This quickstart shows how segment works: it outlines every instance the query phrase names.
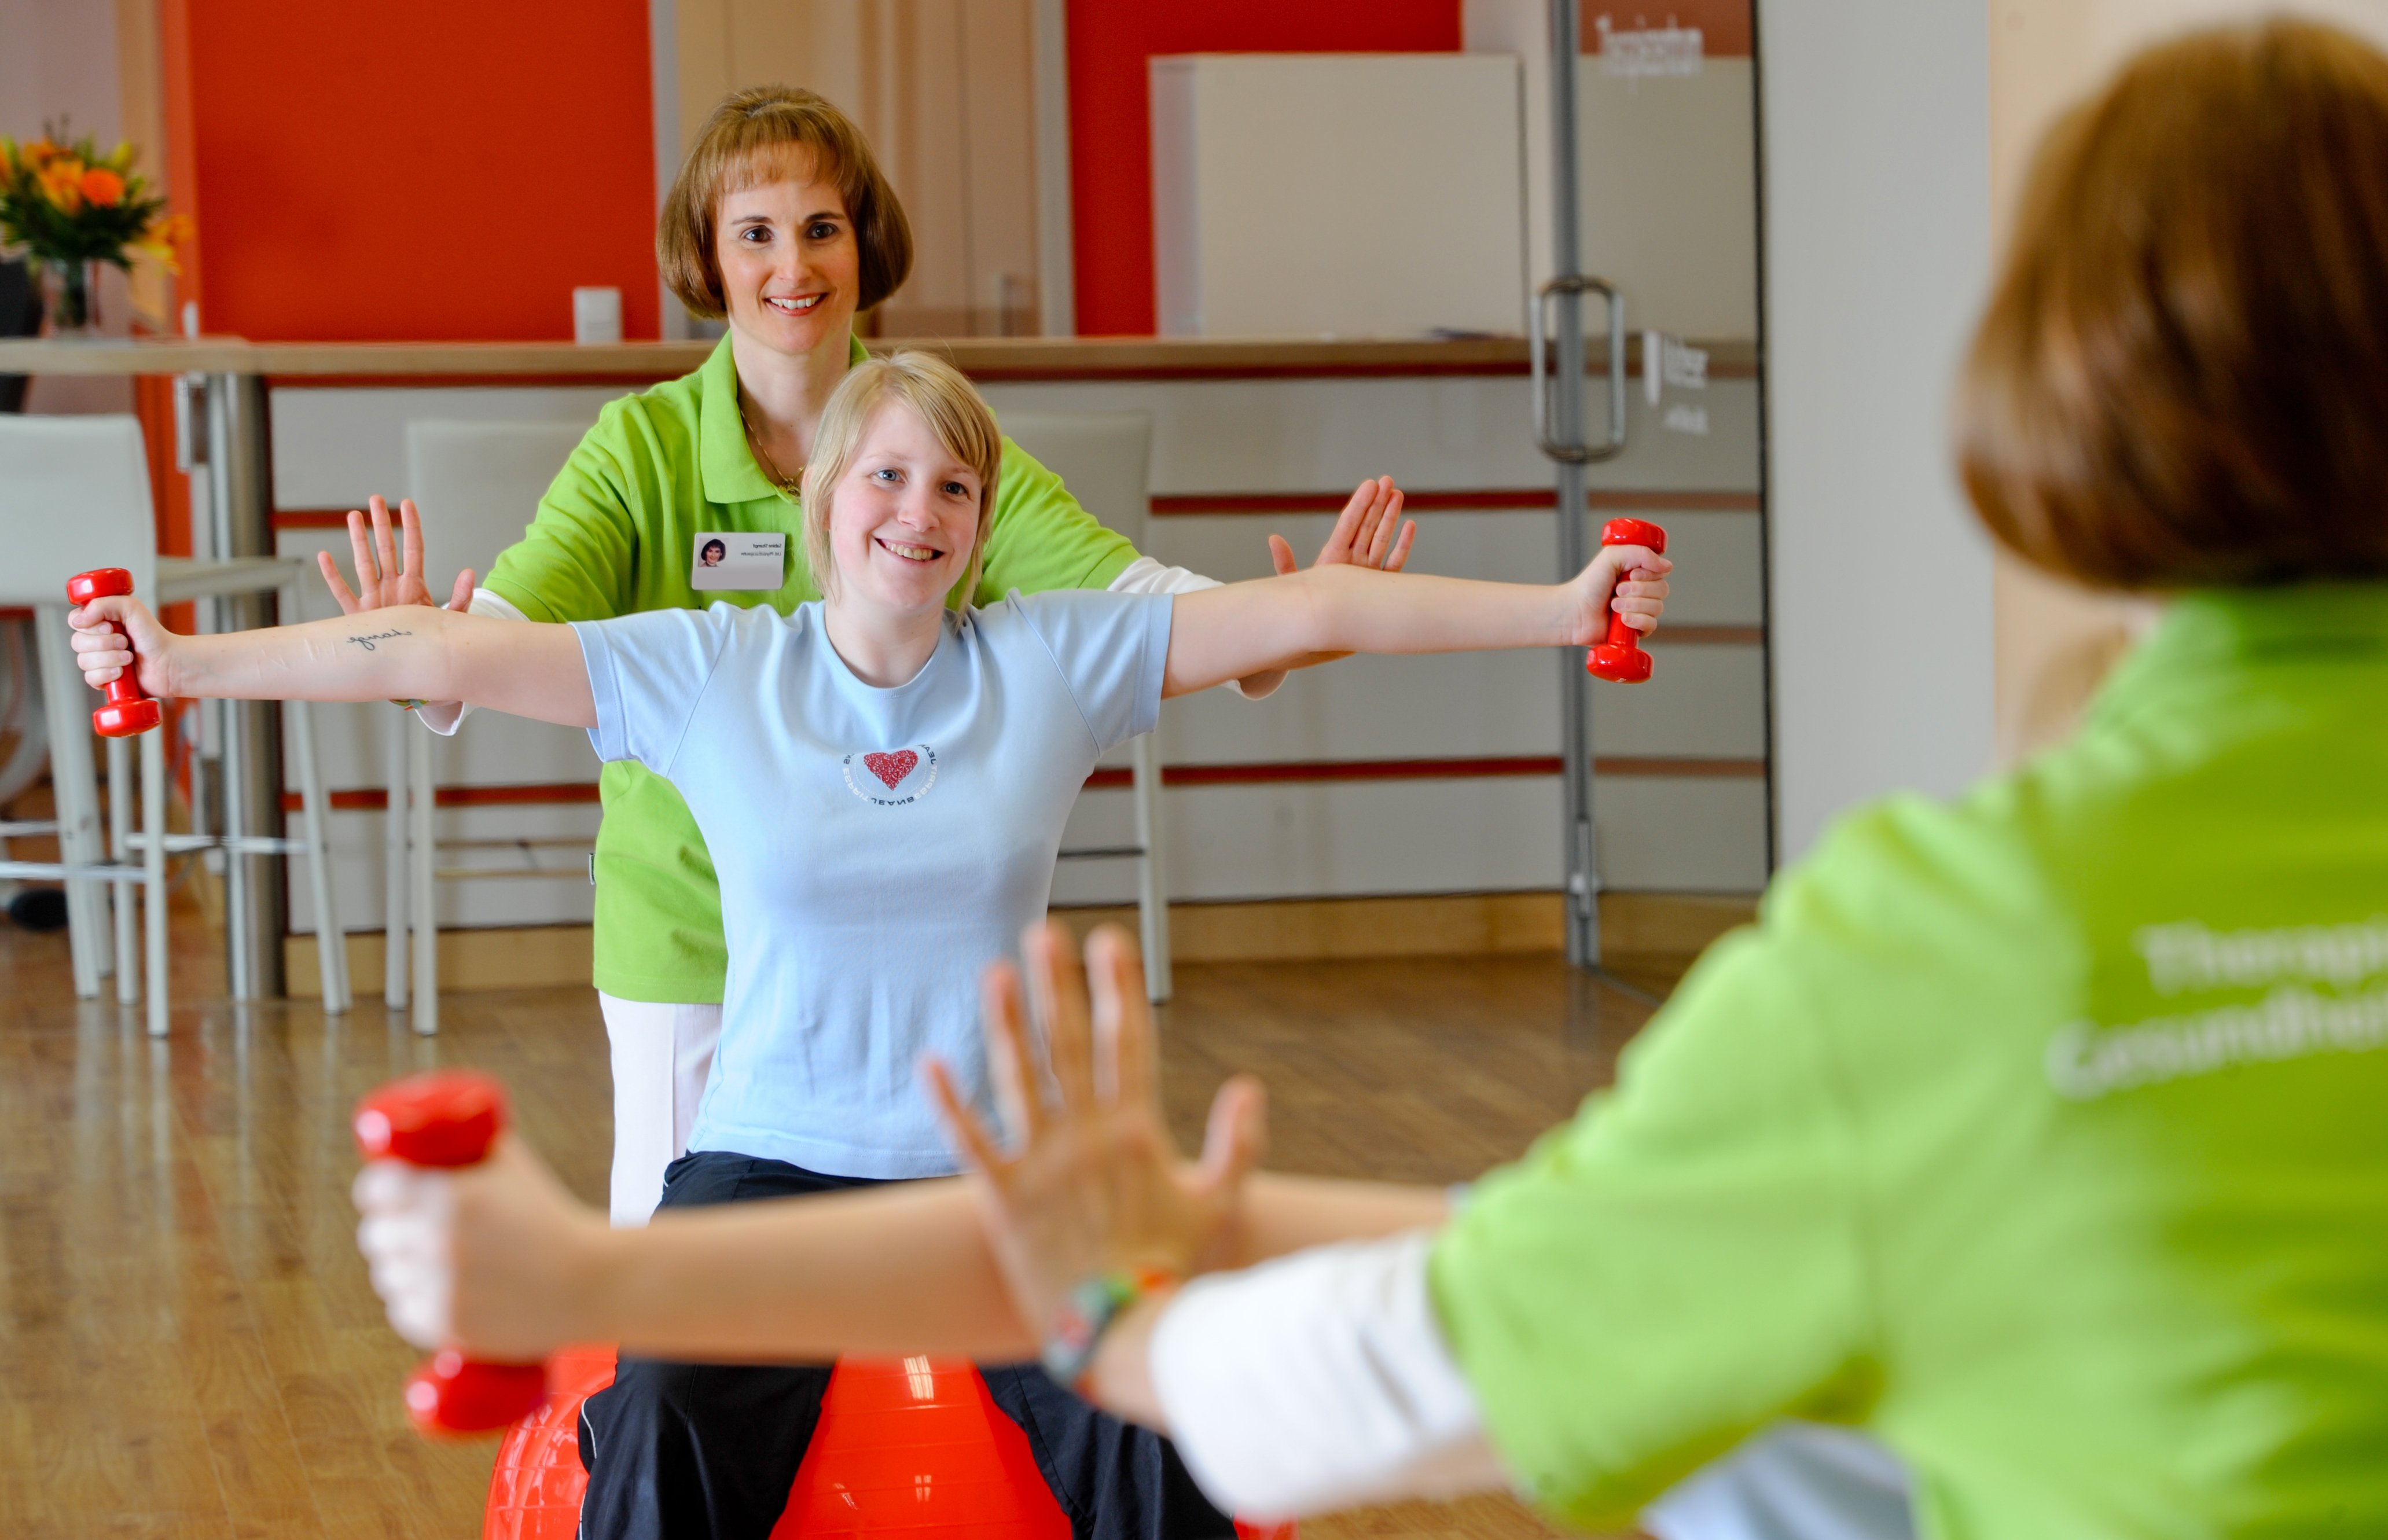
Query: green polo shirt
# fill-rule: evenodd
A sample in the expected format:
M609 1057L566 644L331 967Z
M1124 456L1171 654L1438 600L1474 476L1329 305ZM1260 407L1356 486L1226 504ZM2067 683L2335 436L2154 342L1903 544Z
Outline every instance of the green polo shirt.
M1588 1530L1627 1526L1640 1504L1769 1419L1786 1412L1869 1426L1912 1463L1927 1535L2026 1539L2388 1534L2388 587L2347 586L2189 596L2119 669L2076 741L1950 805L1899 796L1848 818L1772 888L1758 923L1717 944L1624 1059L1617 1087L1477 1190L1433 1254L1432 1286L1442 1321L1509 1468L1548 1507Z
M799 502L776 490L756 465L742 426L730 346L727 337L694 374L609 403L550 487L522 541L500 554L486 585L535 621L584 621L667 607L768 604L783 615L820 594L804 554ZM630 762L604 765L599 777L603 817L597 843L593 984L603 991L631 1000L719 1002L727 958L714 864L686 805L668 782ZM1137 557L1131 544L1087 515L1055 475L1007 439L976 604L993 603L1009 592L1104 587ZM698 592L689 584L695 538L702 531L786 534L785 582L774 592ZM852 360L869 356L857 339Z

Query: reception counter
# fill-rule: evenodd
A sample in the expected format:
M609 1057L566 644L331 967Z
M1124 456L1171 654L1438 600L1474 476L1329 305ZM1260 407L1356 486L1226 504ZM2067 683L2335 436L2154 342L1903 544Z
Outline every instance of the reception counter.
M980 382L997 413L1145 410L1154 419L1149 554L1228 580L1267 573L1266 535L1282 532L1307 557L1353 484L1368 474L1395 475L1421 522L1416 566L1456 575L1542 582L1556 575L1552 476L1532 441L1523 339L879 338L872 348L933 347ZM1548 656L1356 659L1299 676L1269 702L1249 703L1217 691L1171 704L1160 731L1171 796L1167 848L1174 897L1205 903L1448 894L1554 895L1562 876L1556 690ZM1755 349L1707 341L1707 385L1646 400L1634 356L1630 448L1592 470L1588 518L1638 513L1668 525L1681 568L1652 685L1595 691L1596 826L1603 882L1609 889L1745 895L1763 885L1770 849L1759 400ZM406 493L410 423L502 419L587 424L607 399L696 368L712 343L268 343L207 339L100 343L0 342L0 372L203 375L191 439L213 549L228 555L346 548L341 515L374 493ZM595 765L580 735L479 717L439 752L441 837L484 852L493 872L593 831ZM361 707L324 715L324 770L335 796L343 922L353 930L381 925L377 786L395 713ZM585 921L589 887L555 881L442 884L442 923L469 927ZM1073 820L1071 845L1128 844L1128 797L1099 773ZM1129 874L1073 861L1057 878L1057 903L1101 904L1127 898ZM433 567L484 564L489 554L444 550L434 535ZM1606 364L1595 346L1589 411L1599 421ZM302 901L289 922L312 928Z

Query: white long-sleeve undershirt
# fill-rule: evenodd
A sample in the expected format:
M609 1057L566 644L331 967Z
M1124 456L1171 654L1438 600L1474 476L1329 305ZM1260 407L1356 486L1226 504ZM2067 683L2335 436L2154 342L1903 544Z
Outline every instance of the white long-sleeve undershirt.
M1109 592L1127 593L1185 593L1223 586L1220 582L1182 567L1166 566L1150 557L1138 556L1108 585ZM452 735L474 708L470 702L427 702L414 711L417 718L428 730L442 735ZM466 613L523 622L528 618L517 606L485 587L476 587ZM1239 681L1230 681L1226 687L1241 695L1243 692Z
M1427 1289L1428 1232L1316 1248L1244 1271L1197 1279L1173 1298L1157 1326L1150 1353L1150 1374L1172 1436L1194 1477L1216 1504L1238 1514L1290 1517L1398 1498L1443 1498L1509 1484L1484 1436L1476 1399L1444 1343Z
M414 715L429 730L441 735L452 735L474 708L470 703L450 701L446 702L427 702L415 708ZM516 605L484 587L476 587L466 610L469 614L514 621L527 621L527 617Z

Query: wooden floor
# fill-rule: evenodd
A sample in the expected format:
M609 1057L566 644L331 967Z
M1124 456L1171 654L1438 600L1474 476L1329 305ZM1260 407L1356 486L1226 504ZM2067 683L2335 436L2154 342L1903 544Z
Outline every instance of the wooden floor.
M605 1043L593 993L582 988L452 995L443 1004L443 1037L422 1041L375 999L340 1020L306 1002L234 1009L204 928L180 923L173 1035L161 1044L142 1036L136 1011L72 999L63 935L32 935L0 923L0 1533L16 1540L89 1537L477 1536L491 1445L426 1444L404 1424L395 1388L415 1355L387 1327L352 1244L350 1104L381 1080L437 1064L475 1064L507 1079L525 1131L584 1199L602 1203L610 1134ZM1616 1050L1648 1015L1647 999L1571 973L1552 957L1184 966L1165 1024L1171 1112L1190 1140L1217 1079L1234 1068L1258 1071L1275 1092L1273 1165L1281 1169L1447 1182L1512 1156L1610 1075ZM1308 1536L1533 1536L1553 1533L1506 1498L1449 1506L1403 1505L1306 1524ZM1663 987L1672 973L1663 961L1635 976Z

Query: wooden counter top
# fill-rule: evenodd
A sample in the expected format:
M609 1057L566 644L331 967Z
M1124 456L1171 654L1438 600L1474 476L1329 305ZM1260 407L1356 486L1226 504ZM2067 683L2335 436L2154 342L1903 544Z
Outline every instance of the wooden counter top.
M193 340L108 339L96 341L0 340L0 374L107 375L197 373L263 375L289 384L512 383L646 382L674 377L695 369L713 350L710 342L630 342L597 346L557 342L251 342L236 337L204 337ZM877 352L908 346L939 351L980 380L1168 379L1523 374L1529 347L1522 337L1445 339L1412 338L882 338L870 341ZM1709 373L1717 377L1747 377L1755 374L1757 348L1747 341L1708 341ZM1591 368L1606 369L1605 348L1594 343Z

